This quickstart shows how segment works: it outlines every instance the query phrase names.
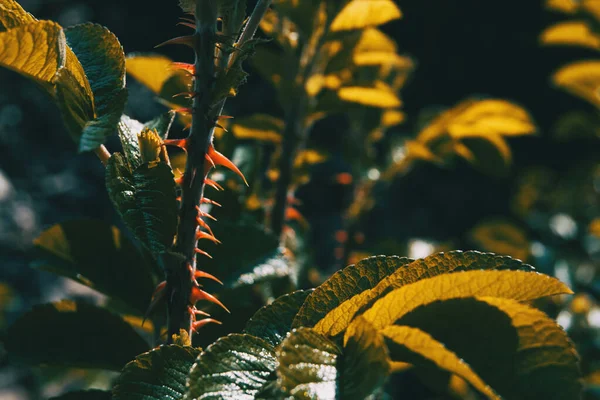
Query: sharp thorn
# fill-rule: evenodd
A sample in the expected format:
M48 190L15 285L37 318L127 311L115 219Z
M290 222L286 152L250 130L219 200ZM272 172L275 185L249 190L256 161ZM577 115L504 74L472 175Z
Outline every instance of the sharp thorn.
M208 178L205 178L205 184L212 187L217 190L219 191L223 191L224 190L222 186L215 181Z
M194 40L194 36L184 36L180 37L177 37L164 42L154 47L157 48L167 45L171 45L175 44L180 45L185 45L191 47L193 47Z
M223 324L221 322L211 318L204 318L206 319L199 320L192 323L192 329L194 333L198 333L198 330L204 326L210 323L215 323L219 325Z
M206 239L211 241L215 243L216 244L220 244L221 242L212 235L206 232L205 232L198 230L196 233L196 240Z
M187 139L166 139L168 140L164 140L164 144L167 145L176 146L186 150L187 146Z
M175 25L179 25L191 28L191 29L196 30L196 26L195 23L187 22L179 22Z
M210 254L200 249L196 248L195 249L195 253L204 255L205 256L211 259L213 258Z
M202 228L203 228L207 230L210 234L214 236L214 235L211 228L210 227L206 222L202 220L200 216L198 216L197 218L196 216L197 222ZM213 257L211 257L207 254L211 259Z
M226 128L221 125L217 123L215 123L214 126L221 129L225 132L229 132Z
M210 294L196 287L193 287L191 296L190 301L193 304L201 300L205 300L213 303L221 307L226 311L230 314L230 312L217 298Z
M210 145L207 156L212 160L214 164L221 165L231 170L241 177L246 185L249 186L247 181L245 177L241 171L226 157L222 154L215 150L213 145Z
M177 113L186 114L191 114L192 112L192 108L187 107L183 108L180 108L171 110Z
M204 197L201 200L202 203L216 205L214 206L222 207L222 205L217 202L214 201L208 198Z
M201 278L210 279L222 285L224 284L217 278L210 274L203 271L198 270L196 271L195 272L195 278Z

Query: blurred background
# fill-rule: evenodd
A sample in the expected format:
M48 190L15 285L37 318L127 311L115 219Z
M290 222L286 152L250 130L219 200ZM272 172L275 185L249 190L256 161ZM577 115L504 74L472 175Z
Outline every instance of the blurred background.
M400 53L412 57L416 68L401 92L406 121L387 132L386 138L374 147L383 154L416 136L423 126L441 111L474 96L506 99L528 110L537 127L537 134L509 139L513 161L507 172L492 175L460 160L444 166L423 162L380 186L375 182L372 207L362 216L359 228L349 231L350 238L334 235L344 228L343 216L352 199L352 187L330 178L352 170L353 161L334 154L325 162L313 167L313 178L298 191L302 214L313 228L310 240L314 248L314 268L302 284L310 287L344 264L372 254L392 254L423 257L434 252L453 249L476 249L508 254L531 263L542 272L557 276L575 290L576 296L556 299L543 307L570 333L582 356L582 368L588 384L585 398L600 398L600 275L600 116L595 106L552 85L552 73L569 62L594 58L596 50L566 46L541 46L540 33L566 16L546 8L543 1L407 0L399 2L404 17L382 28L397 41ZM88 293L85 287L30 268L32 241L50 225L75 217L90 217L120 223L105 191L104 169L93 154L78 154L64 127L57 107L33 83L5 69L0 69L0 331L35 304ZM97 0L21 0L22 6L40 19L54 20L65 26L91 21L106 26L119 37L126 53L155 51L153 46L186 31L177 25L181 12L175 0L162 2ZM8 364L0 347L0 399L43 399L61 393L73 380L51 379L53 372ZM249 67L249 81L227 105L227 113L237 118L257 113L282 114L273 89ZM130 96L125 113L143 122L166 110L148 89L129 78ZM340 116L316 125L310 141L321 149L334 150L344 141L348 123ZM178 61L192 61L187 49L166 48L159 51ZM109 382L104 374L96 382L88 375L80 377L88 386L105 387ZM333 250L338 242L352 241L345 255L336 254ZM368 178L377 181L379 170L368 170Z

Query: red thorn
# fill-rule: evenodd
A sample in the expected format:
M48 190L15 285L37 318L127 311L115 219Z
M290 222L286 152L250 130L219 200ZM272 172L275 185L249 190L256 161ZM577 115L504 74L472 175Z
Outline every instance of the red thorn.
M221 125L217 123L216 122L214 126L221 129L225 132L229 132L226 128Z
M166 139L168 140L164 140L164 144L167 145L176 146L186 150L188 141L186 140L188 139Z
M182 200L182 196L178 196L176 197L176 201L177 201L181 202Z
M186 114L191 114L192 112L192 108L187 107L183 108L180 108L171 110L177 113Z
M197 308L190 306L188 306L188 312L189 314L194 316L196 315L200 315L208 317L212 316L211 315L205 311L199 310Z
M198 216L196 219L198 224L203 228L207 230L210 234L214 236L214 235L209 225Z
M167 283L166 281L161 281L156 287L153 293L152 298L154 298L162 293L164 293Z
M146 319L152 314L156 307L165 296L165 290L167 282L163 281L158 284L153 293L151 300L151 302L146 311L142 321L142 328Z
M204 167L204 172L205 176L207 175L209 171L213 168L215 168L215 163L209 155L208 153L204 155L207 162Z
M200 207L198 206L196 206L196 209L200 217L206 217L214 221L216 221L218 220L211 215L205 212L201 211Z
M183 93L179 93L172 96L173 98L185 96L188 99L190 99L198 95L194 92L181 92Z
M226 311L230 314L230 312L217 298L210 294L202 290L197 287L192 287L192 293L190 299L190 303L194 304L201 300L205 300L213 303L221 307Z
M235 117L231 116L221 115L216 118L219 120L223 120L232 119Z
M204 196L201 200L202 203L216 205L214 206L222 207L222 205L217 202L205 197Z
M241 171L226 157L222 154L215 150L213 145L210 145L209 147L207 156L215 163L213 164L221 165L231 170L241 177L246 185L249 186L247 181L245 177Z
M167 45L171 45L175 44L180 45L185 45L191 47L193 47L194 41L194 36L180 36L182 37L177 37L164 42L154 47L156 48L161 47Z
M205 319L199 320L192 323L192 329L194 333L198 333L198 330L204 326L210 323L215 323L219 325L223 324L221 322L211 318L207 318Z
M205 272L204 271L196 270L195 273L195 278L203 278L210 279L222 285L224 284L217 278L212 275Z
M193 124L190 123L186 125L183 129L185 131L189 130L191 129L191 125Z
M207 239L215 243L216 244L220 244L221 242L212 235L206 232L205 232L198 230L196 233L196 240Z
M176 184L178 185L182 185L184 180L184 176L183 175L178 178L174 178Z
M195 251L197 254L201 254L207 257L212 259L212 256L208 253L200 249L196 248L195 247Z
M222 186L215 181L208 178L205 178L205 184L212 187L217 190L220 191L224 190Z
M185 26L190 28L194 30L196 30L196 25L194 23L186 22L180 22L175 25L178 25Z
M170 65L172 69L176 69L183 70L193 75L195 72L195 66L192 64L180 62L174 62Z

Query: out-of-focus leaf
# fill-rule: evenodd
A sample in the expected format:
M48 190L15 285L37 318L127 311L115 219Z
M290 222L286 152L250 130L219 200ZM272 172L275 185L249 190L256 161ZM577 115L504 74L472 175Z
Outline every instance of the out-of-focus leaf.
M367 106L379 108L391 108L398 107L402 104L396 93L388 88L382 87L361 87L357 86L355 87L343 87L338 90L337 94L340 100L360 104Z
M552 77L553 83L574 95L582 98L597 107L600 107L600 97L598 94L600 87L600 61L589 60L591 61L580 61L569 64L556 71Z
M115 131L124 109L127 96L127 91L125 87L125 57L121 46L116 36L107 29L99 25L87 23L69 28L65 30L66 39L69 46L74 52L81 64L89 81L94 96L95 118L83 127L79 141L79 151L91 150L104 143L105 138Z
M349 266L337 272L326 281L315 289L307 298L294 320L292 326L296 328L305 326L312 327L332 310L345 301L366 290L373 288L386 277L413 261L407 258L375 256L363 260L354 265Z
M361 317L357 317L348 328L344 338L342 377L342 383L340 389L340 398L351 398L362 399L367 398L381 388L385 382L390 369L390 362L383 336Z
M154 289L153 268L142 258L133 245L122 234L117 228L97 220L74 220L55 225L42 233L34 242L37 250L37 257L33 264L35 268L55 273L67 277L107 295L134 309L141 315L145 312Z
M541 43L547 45L564 45L588 47L596 50L600 50L600 36L592 30L586 22L582 21L570 21L559 23L548 28L541 34L540 39Z
M526 301L548 296L573 293L566 285L554 278L534 272L516 271L473 270L440 275L418 281L394 290L378 300L363 314L364 318L373 324L375 328L381 329L392 324L403 316L418 307L446 299L479 296L497 297L513 299L519 301Z
M264 142L279 143L281 142L281 134L284 127L284 123L281 119L264 114L256 114L249 117L239 119L233 124L231 130L236 138L241 139L250 139Z
M402 326L409 326L426 332L463 360L488 384L503 398L528 399L578 399L582 387L579 381L578 358L574 347L563 330L542 312L519 303L514 300L490 297L476 297L441 301L417 308L400 319L396 323ZM393 359L412 360L401 356L392 344L390 351Z
M279 363L277 370L278 379L283 390L294 399L336 399L337 383L340 374L337 363L342 353L340 348L328 339L309 328L300 328L292 331L277 350L277 359Z
M111 400L112 397L111 392L107 391L93 389L93 390L78 391L70 392L60 396L50 398L50 400Z
M35 17L23 9L20 4L13 0L4 0L0 5L0 32L3 32L7 30L18 26L27 24L36 21Z
M218 340L202 352L191 369L187 383L186 399L195 399L200 397L204 399L223 400L253 399L267 380L277 365L277 361L274 348L264 340L245 334L231 334Z
M333 32L339 31L360 29L380 25L402 17L400 10L396 5L393 0L351 0L339 13L332 22L330 29Z
M260 309L248 322L244 332L263 339L270 343L274 347L278 346L292 328L292 323L296 315L309 294L311 294L312 290L301 290L280 297L270 304Z
M592 220L589 225L588 227L588 231L593 235L597 237L600 237L600 218L595 218L597 219Z
M514 258L524 260L528 258L530 244L523 230L511 223L503 220L491 220L479 224L472 229L469 234L472 241L477 244L479 249L500 254L507 254Z
M126 365L118 379L112 392L113 400L145 400L182 399L186 391L186 382L188 374L196 358L200 354L200 350L190 347L184 347L177 345L162 346L140 355Z
M127 362L148 349L146 342L135 332L133 328L119 317L103 309L85 303L65 300L60 302L35 306L32 310L21 317L9 328L5 342L6 349L13 355L32 363L85 368L99 368L119 371Z
M399 288L426 278L437 276L444 273L483 269L512 270L522 269L529 272L534 269L530 266L506 256L499 256L490 253L452 251L453 252L435 254L412 262L408 259L402 259L402 263L396 269L377 281L375 286L356 291L339 303L333 302L332 307L326 306L330 301L323 301L326 305L320 308L326 312L320 314L326 317L316 321L311 318L311 326L317 322L315 329L330 336L334 336L345 330L357 313L376 299L394 288ZM313 296L317 296L318 289L307 299L306 306ZM315 297L315 301L319 298Z
M155 118L149 121L144 124L145 127L156 131L162 140L167 138L169 132L175 117L176 113L172 112L168 112L162 114Z
M487 384L479 377L475 371L458 356L446 347L427 333L419 329L406 326L401 326L391 325L380 331L386 338L405 348L411 352L415 353L424 358L429 362L434 363L437 367L457 375L463 378L481 392L492 399L500 399ZM424 363L412 358L409 360L417 366Z
M398 125L404 122L407 116L401 111L392 109L384 111L381 117L381 124L385 127L389 127L393 126Z
M126 69L128 74L147 87L155 94L159 94L164 83L172 76L174 72L172 68L173 61L169 58L165 56L156 54L134 54L127 55L126 62Z
M129 228L153 253L157 254L171 247L177 229L177 213L176 186L171 168L165 162L152 162L141 165L131 172L123 156L119 153L115 153L109 160L106 172L106 183L109 195L114 205L121 215Z

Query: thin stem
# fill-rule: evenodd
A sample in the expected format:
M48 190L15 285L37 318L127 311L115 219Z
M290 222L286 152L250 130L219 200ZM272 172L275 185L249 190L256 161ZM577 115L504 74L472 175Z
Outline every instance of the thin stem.
M96 154L104 166L106 166L111 155L110 153L104 145L100 145L100 146L94 149L95 154Z

